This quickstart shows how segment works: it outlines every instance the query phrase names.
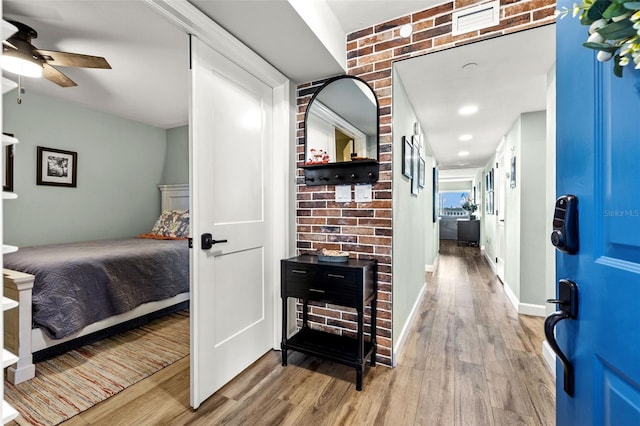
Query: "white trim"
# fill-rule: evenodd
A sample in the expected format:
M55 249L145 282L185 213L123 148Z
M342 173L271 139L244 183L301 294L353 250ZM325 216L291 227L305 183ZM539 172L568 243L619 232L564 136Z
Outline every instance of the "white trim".
M542 317L546 317L546 307L543 305L538 305L525 303L521 303L505 280L503 283L503 287L507 297L518 314L534 316Z
M492 259L489 256L486 251L485 252L483 247L481 251L483 253L485 258L489 264L491 268L495 275L496 271L496 266Z
M519 305L519 301L517 297L515 295L512 290L509 286L506 281L504 282L503 283L503 287L505 292L515 311L519 313L518 309Z
M395 367L396 365L400 350L403 347L414 319L418 312L421 303L423 298L426 293L426 281L418 296L406 321L394 346L392 356L392 366Z
M425 272L435 272L438 266L439 258L439 253L437 253L433 263L434 264L430 265L425 264Z
M291 125L289 108L290 102L290 82L288 80L273 89L273 136L272 175L271 180L273 184L272 197L279 202L272 203L272 217L271 238L273 258L272 280L274 284L273 335L273 349L279 349L282 338L282 305L280 301L281 296L280 275L280 265L279 260L288 257L290 199L289 194L289 180L292 174L289 160L291 153L291 143L278 143L278 141L289 141L289 129Z
M546 316L546 307L543 305L539 305L524 303L518 303L518 313L520 314L533 316L544 317Z
M214 50L250 73L268 85L274 88L286 83L288 79L265 60L186 0L145 0L148 5L173 22L188 33L195 36Z
M546 339L542 344L542 354L546 364L550 369L555 381L556 375L556 356Z

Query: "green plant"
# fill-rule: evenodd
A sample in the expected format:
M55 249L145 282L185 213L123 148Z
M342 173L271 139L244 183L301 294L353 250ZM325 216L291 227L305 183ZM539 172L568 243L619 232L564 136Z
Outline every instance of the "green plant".
M583 46L598 51L597 59L602 62L614 59L613 73L618 77L622 77L623 68L632 62L635 69L640 69L640 1L624 0L583 0L581 5L574 4L572 10L573 17L579 16L581 24L589 27L589 36ZM562 18L570 12L566 7L556 13Z
M462 205L462 207L463 209L468 211L472 214L473 213L477 210L478 206L474 203L468 200L466 200Z

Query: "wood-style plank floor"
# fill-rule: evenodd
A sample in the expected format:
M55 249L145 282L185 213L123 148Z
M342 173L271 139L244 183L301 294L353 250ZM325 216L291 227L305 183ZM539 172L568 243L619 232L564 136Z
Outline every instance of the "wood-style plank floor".
M501 284L494 276L478 249L442 242L438 269L429 279L428 288L395 369L379 366L366 369L363 392L357 392L354 385L355 373L353 369L294 352L290 353L288 367L281 367L279 352L268 353L194 411L189 406L189 358L185 358L64 423L68 425L385 425L553 425L555 421L555 393L553 379L540 354L543 337L542 318L517 316L507 300Z

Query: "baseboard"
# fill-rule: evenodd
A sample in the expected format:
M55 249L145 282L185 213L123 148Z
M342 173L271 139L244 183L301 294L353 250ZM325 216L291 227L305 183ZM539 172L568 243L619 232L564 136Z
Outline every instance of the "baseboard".
M504 290L515 311L519 314L532 316L545 317L546 315L546 307L543 305L538 305L525 303L521 303L507 283L506 284L506 280L503 284Z
M505 280L503 284L503 288L511 304L516 312L519 313L519 305L520 303L518 299L513 292Z
M405 341L407 337L414 318L418 312L419 307L426 292L426 282L423 286L405 323L393 349L392 360L392 366L395 367L396 365L400 350L403 348Z
M546 317L546 307L543 305L538 305L523 303L518 303L518 313L520 314L534 316L542 317Z
M436 256L432 265L429 265L425 264L425 272L435 272L435 271L437 268L439 258L439 254L436 254Z
M495 263L488 255L486 251L483 251L484 256L491 268L495 275L496 272L497 274L497 271Z
M542 354L546 364L550 369L555 380L556 374L556 356L547 341L545 340L542 345Z

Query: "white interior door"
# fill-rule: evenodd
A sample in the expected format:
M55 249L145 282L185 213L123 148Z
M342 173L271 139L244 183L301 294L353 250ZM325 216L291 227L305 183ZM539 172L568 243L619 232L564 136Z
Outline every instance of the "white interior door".
M271 348L274 340L273 301L274 296L272 243L268 226L273 219L269 217L272 185L265 177L271 175L273 89L205 45L192 36L192 70L190 114L192 235L193 239L191 280L191 404L194 408ZM228 240L216 244L210 249L202 249L201 236L209 232L215 240Z

